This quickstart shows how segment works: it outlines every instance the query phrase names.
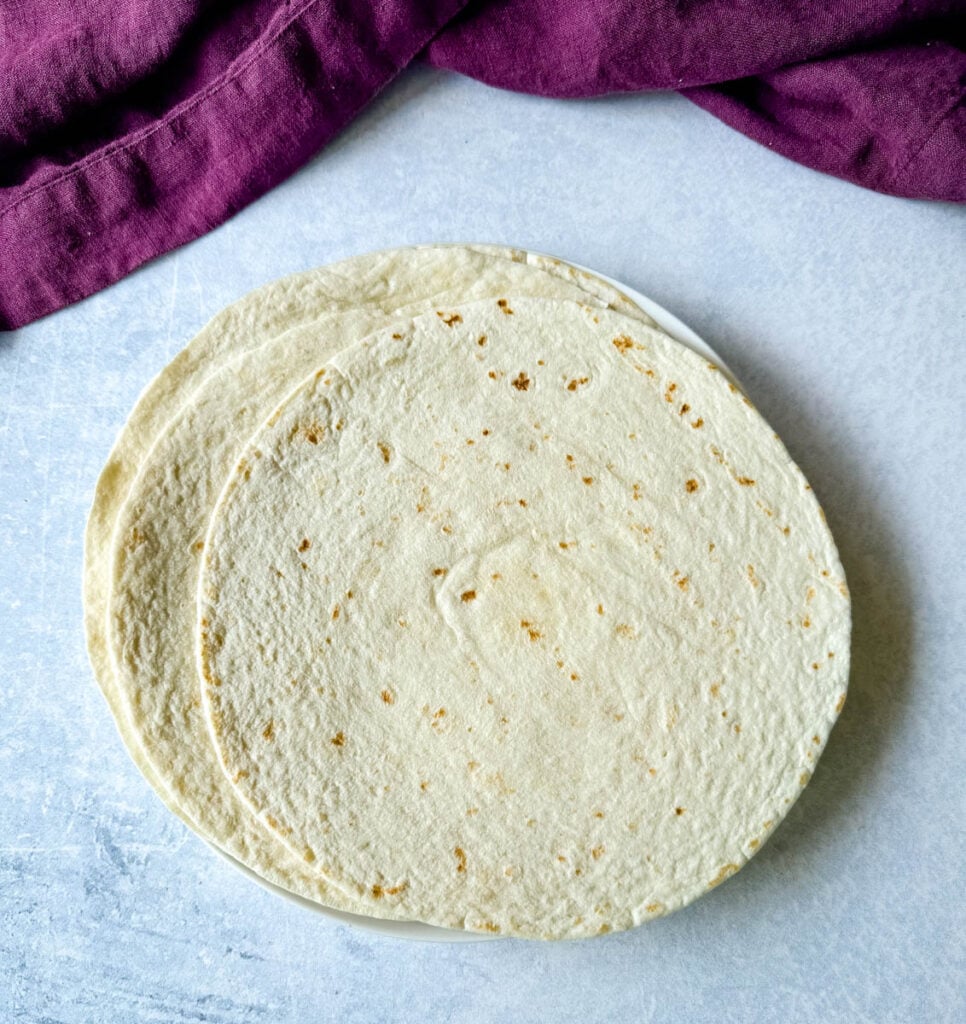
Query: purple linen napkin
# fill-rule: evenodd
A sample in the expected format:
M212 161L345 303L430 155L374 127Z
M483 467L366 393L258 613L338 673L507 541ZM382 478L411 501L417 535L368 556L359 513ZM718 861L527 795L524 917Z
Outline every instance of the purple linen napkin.
M20 326L109 285L147 260L203 234L287 177L330 140L389 80L422 51L430 62L500 87L555 97L580 97L616 91L674 88L742 133L803 164L879 191L916 198L966 201L966 55L963 51L962 0L514 0L240 0L0 0L0 330Z

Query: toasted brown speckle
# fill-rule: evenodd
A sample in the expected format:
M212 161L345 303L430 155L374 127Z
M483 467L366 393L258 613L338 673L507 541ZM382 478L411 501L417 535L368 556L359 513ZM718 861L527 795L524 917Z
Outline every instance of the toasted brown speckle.
M533 642L535 642L541 638L542 634L534 625L530 620L520 620L520 627L528 633L529 639Z
M395 699L392 693L388 689L383 689L380 695L382 700L385 704L390 705L394 703Z
M311 541L307 538L303 538L298 548L298 552L304 552L308 550L311 546Z
M682 816L685 812L685 808L679 806L675 808L675 816Z
M750 477L744 476L739 476L735 478L741 486L751 486L755 485L756 481Z
M475 600L477 595L475 590L466 590L461 595L461 600L464 604Z
M685 486L685 490L689 493L694 493L699 489L699 485L696 479L691 478L686 481Z
M632 349L640 349L644 346L639 345L626 335L621 335L614 338L612 343L618 350L621 354L625 354Z
M599 844L591 849L591 855L594 860L598 860L603 856L606 851L604 844Z
M510 308L507 299L499 299L497 303L498 306L505 315L513 315L514 311Z
M577 388L588 383L588 377L572 378L567 385L567 390L571 392L576 392Z
M460 847L456 847L454 850L454 854L457 860L457 865L456 869L457 873L465 873L467 861L465 851Z
M477 343L478 346L483 347L487 344L487 336L484 334L478 338Z
M523 392L528 390L531 382L525 372L521 371L511 382L512 386L519 391Z
M267 741L271 741L274 736L274 721L270 719L262 732L263 738Z
M593 484L594 480L593 476L582 476L582 481L585 485L589 486Z
M388 444L384 442L378 442L378 448L380 452L384 463L388 464L390 462L391 450Z
M739 870L739 865L732 862L721 867L717 875L708 884L709 889L713 888L720 884Z
M446 568L437 567L432 570L432 576L437 577L445 576L448 571Z
M343 747L346 741L344 734L340 729L336 734L330 741L332 745L339 747Z

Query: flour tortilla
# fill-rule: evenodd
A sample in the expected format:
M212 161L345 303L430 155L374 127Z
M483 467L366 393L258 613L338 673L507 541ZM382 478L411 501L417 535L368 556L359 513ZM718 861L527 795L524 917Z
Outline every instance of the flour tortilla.
M171 420L147 455L117 520L112 551L108 654L116 717L131 738L143 769L168 804L201 834L277 885L340 909L355 909L355 896L344 897L301 860L292 858L247 812L223 777L207 738L193 666L193 606L199 550L215 498L236 458L237 448L306 372L332 353L406 311L423 312L429 299L445 301L471 295L498 295L511 287L541 294L570 296L627 308L627 301L609 286L567 268L550 273L519 261L450 247L402 252L392 262L380 255L364 273L356 263L344 289L346 305L339 311L294 328L230 360L220 331L214 334L215 366ZM333 295L341 275L330 271L328 288Z
M480 931L545 938L577 937L625 928L674 910L730 876L755 852L806 784L843 701L847 684L850 613L842 567L815 497L779 440L739 391L702 358L637 321L570 302L513 297L467 304L382 332L331 359L290 397L251 442L219 500L207 537L199 598L199 666L212 736L233 787L292 852L364 902L368 914Z

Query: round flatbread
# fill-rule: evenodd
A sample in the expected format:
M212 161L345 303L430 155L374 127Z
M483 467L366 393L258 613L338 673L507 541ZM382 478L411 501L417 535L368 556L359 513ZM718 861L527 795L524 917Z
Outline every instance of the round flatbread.
M188 346L193 358L174 363L191 370L166 370L158 394L172 394L178 381L196 383L194 392L172 416L147 454L141 454L139 472L116 515L109 573L100 566L111 586L106 616L107 638L99 675L136 760L171 808L205 837L272 882L333 907L354 909L355 896L344 897L303 861L291 857L246 810L224 778L208 740L194 668L193 605L201 546L216 496L236 460L238 447L317 362L394 318L464 296L496 296L511 288L537 295L565 296L636 311L617 291L593 277L550 262L537 264L453 246L380 254L326 270L258 301L294 309L289 319L249 317L249 334L237 328L245 317L232 316ZM158 417L138 412L121 453L133 452ZM93 624L102 599L93 589L88 592L92 656L101 649ZM114 458L108 470L114 494L131 459ZM280 325L309 315L313 307L330 311L273 336ZM101 544L89 543L90 565L97 565ZM104 581L92 570L88 579L100 589ZM250 341L268 332L269 338L256 347ZM194 380L204 367L208 373L199 384Z
M851 611L842 568L815 496L777 437L738 389L705 360L638 321L573 302L506 296L419 316L340 352L304 383L254 436L219 499L207 536L199 596L199 668L211 733L231 785L291 852L361 901L371 915L505 934L559 939L621 929L680 907L734 873L769 835L807 781L846 695Z

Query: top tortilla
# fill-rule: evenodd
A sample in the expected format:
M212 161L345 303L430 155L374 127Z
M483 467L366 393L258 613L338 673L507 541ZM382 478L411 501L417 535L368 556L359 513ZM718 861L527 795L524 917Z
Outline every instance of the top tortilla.
M199 597L199 664L212 737L231 785L292 853L365 903L367 914L504 934L560 939L625 928L683 905L733 873L757 850L806 783L846 695L850 609L842 568L814 494L776 436L743 395L706 361L642 323L579 303L509 296L422 315L342 351L304 382L252 439L218 501L206 541Z

